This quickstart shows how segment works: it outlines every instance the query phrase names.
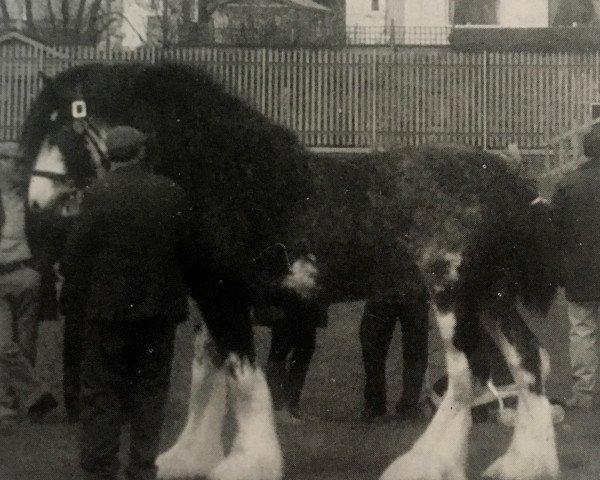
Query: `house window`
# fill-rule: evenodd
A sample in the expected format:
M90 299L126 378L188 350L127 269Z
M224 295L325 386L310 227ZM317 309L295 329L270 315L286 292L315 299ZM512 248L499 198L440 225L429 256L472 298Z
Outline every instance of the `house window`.
M371 10L374 11L379 11L380 6L379 4L379 0L371 0Z
M600 118L600 103L595 103L591 104L591 119L594 120Z
M497 14L499 0L454 0L453 5L454 25L495 25L498 23Z

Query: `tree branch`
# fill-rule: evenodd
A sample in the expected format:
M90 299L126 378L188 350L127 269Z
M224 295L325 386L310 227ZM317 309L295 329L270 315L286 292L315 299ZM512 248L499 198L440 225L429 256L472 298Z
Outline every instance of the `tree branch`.
M52 4L52 0L47 0L47 5L50 23L51 25L53 34L56 34L57 30L56 19L53 8Z
M67 37L68 33L68 29L70 21L69 0L62 0L61 5L61 11L63 28L63 32Z
M32 33L35 34L36 30L34 19L33 15L32 0L25 0L26 20L27 29Z
M86 5L86 0L80 0L79 7L77 11L74 27L75 32L78 34L82 33L82 29L83 19L84 14Z
M86 33L89 37L93 32L97 32L96 34L94 38L90 37L90 39L94 40L97 38L99 31L97 33L98 28L97 23L99 19L99 15L101 7L102 0L94 0L90 8L90 14L86 31Z
M2 14L3 21L6 29L10 29L11 25L11 21L9 12L7 6L6 0L0 0L0 11Z

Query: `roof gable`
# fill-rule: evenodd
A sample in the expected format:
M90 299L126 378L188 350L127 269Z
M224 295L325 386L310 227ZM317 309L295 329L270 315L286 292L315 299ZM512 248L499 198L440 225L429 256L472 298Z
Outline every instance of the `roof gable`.
M21 44L29 47L35 50L42 51L48 55L59 58L66 58L66 55L56 49L45 44L18 31L12 31L7 33L0 35L0 45L7 44Z

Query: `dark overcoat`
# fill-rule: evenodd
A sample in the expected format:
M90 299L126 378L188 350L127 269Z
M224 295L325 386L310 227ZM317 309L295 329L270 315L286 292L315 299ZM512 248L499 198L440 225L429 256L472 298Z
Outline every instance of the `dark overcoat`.
M184 319L187 311L187 272L194 269L189 228L190 207L183 190L170 179L150 173L142 163L120 167L93 184L85 194L80 215L68 237L62 269L70 282L80 282L79 294L84 296L86 318L99 321L134 320L152 317L171 317L175 320Z
M574 171L565 175L558 184L553 199L557 231L561 257L561 283L565 288L567 300L579 302L600 300L600 158L595 158L587 162Z

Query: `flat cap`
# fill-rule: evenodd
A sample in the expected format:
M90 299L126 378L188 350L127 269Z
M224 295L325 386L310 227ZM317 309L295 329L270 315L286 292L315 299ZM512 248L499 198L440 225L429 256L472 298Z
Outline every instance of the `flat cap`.
M600 123L595 123L597 124L592 125L591 130L584 135L583 140L583 152L586 157L592 158L596 158L600 157Z
M20 157L20 153L18 143L14 142L0 142L0 158L16 158Z
M136 154L139 148L145 144L147 138L145 134L133 127L129 126L117 126L108 131L107 135L106 144L107 150L109 155L112 159L117 160Z

